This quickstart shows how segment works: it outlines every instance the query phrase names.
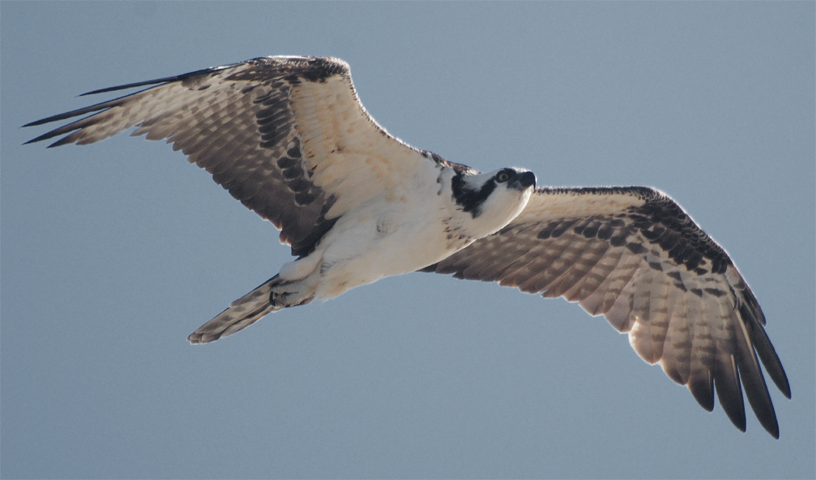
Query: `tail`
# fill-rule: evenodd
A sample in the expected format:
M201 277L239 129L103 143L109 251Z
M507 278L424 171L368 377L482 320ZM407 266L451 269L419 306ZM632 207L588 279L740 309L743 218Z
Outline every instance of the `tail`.
M274 277L247 294L231 303L229 307L214 318L200 327L188 337L188 341L193 344L200 344L209 343L232 334L245 328L259 320L269 313L279 310L283 306L274 306L270 301L271 287L277 283L278 274Z

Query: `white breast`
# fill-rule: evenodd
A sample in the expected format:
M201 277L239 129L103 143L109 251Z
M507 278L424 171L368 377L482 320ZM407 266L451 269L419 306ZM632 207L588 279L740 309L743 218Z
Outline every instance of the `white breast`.
M450 242L448 220L455 212L449 187L445 188L445 179L439 177L449 177L450 173L435 166L431 180L417 179L412 188L392 191L357 208L342 217L324 239L319 248L322 252L322 274L316 293L316 298L332 298L358 286L373 282L385 277L412 272L439 261L469 244L472 240Z

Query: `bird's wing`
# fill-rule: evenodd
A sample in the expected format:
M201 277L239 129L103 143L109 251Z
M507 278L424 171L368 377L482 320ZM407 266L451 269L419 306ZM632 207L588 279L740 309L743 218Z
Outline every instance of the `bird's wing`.
M757 300L725 251L696 225L678 204L661 192L646 187L615 187L607 188L538 188L522 213L502 230L423 270L453 275L458 278L494 282L546 297L562 297L579 304L592 315L603 314L616 330L628 333L631 346L649 364L660 362L665 373L676 382L687 386L698 402L707 410L713 410L715 388L723 409L738 428L745 431L745 417L740 379L759 421L771 434L778 438L777 420L757 358L758 354L771 378L789 399L790 389L783 367L763 328L765 320Z
M151 140L165 139L188 156L188 160L211 173L214 179L237 199L281 230L280 241L290 244L294 255L306 255L340 216L354 206L394 190L418 169L443 160L412 148L389 134L368 115L357 97L347 64L339 59L303 57L263 57L240 63L193 72L187 74L89 92L93 94L151 85L147 89L116 99L30 123L26 126L39 125L90 113L88 117L80 119L35 138L28 143L65 135L50 146L94 143L108 138L132 127L137 127L132 135L144 135Z

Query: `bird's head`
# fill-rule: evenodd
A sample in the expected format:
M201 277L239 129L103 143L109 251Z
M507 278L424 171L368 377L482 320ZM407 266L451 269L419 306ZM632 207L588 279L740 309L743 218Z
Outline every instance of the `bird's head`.
M507 225L511 221L524 209L536 185L536 177L531 171L512 167L476 175L464 173L456 175L452 178L451 186L454 199L458 208L470 216L468 231L474 236L480 237L491 234Z

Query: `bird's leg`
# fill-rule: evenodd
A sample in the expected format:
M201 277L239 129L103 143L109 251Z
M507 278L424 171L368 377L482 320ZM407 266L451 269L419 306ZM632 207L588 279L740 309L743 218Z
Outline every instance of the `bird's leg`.
M300 280L292 281L279 280L279 282L272 286L269 296L269 303L276 308L286 308L308 304L314 299L314 281L309 277Z

